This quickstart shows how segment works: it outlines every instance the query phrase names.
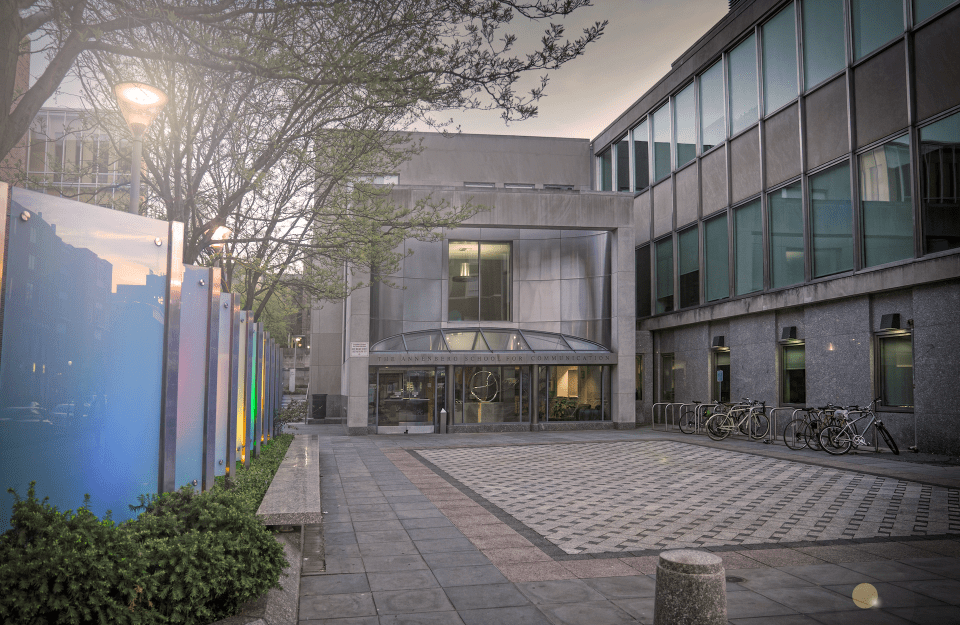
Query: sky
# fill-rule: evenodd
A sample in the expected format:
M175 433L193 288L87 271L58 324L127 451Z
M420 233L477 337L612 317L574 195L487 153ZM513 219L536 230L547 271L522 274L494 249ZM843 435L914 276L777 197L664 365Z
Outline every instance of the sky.
M466 133L566 137L591 139L596 136L665 75L673 62L727 13L728 0L593 0L594 6L580 9L563 21L568 39L577 38L585 27L603 19L609 22L601 39L587 48L584 55L549 73L549 81L536 118L506 125L497 111L464 111L437 115L438 119L453 119L452 127ZM517 16L508 30L518 35L518 50L530 49L546 26ZM47 102L47 106L79 107L83 105L76 95L80 90L76 82L67 79L62 86L61 93ZM527 91L540 80L538 74L518 83L517 92ZM40 55L34 55L31 72L35 78L41 70Z

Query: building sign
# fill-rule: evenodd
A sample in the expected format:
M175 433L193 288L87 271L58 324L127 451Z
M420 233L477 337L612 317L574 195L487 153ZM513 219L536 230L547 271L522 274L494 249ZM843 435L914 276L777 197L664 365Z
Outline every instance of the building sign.
M369 342L350 342L350 357L369 357Z
M519 351L510 353L487 353L468 352L452 353L448 352L398 353L374 353L370 358L369 365L490 365L567 364L572 365L617 364L617 353L578 353L564 352L536 353Z

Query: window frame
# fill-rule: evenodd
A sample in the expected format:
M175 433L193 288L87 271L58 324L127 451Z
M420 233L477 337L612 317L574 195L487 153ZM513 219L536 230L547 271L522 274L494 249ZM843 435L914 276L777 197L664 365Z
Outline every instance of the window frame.
M916 400L915 393L916 388L915 375L915 349L912 330L900 330L884 330L876 331L873 336L873 346L875 351L874 368L875 397L880 397L876 410L878 412L889 412L914 413ZM883 349L882 344L885 340L910 338L911 349L913 398L914 406L893 406L885 403L886 388L884 370L884 364L882 359Z
M779 375L778 403L783 406L788 406L803 407L807 405L806 400L806 373L805 350L805 342L801 340L780 341L778 348L778 354L780 361L778 369ZM788 349L802 348L804 352L804 402L787 402L785 398L787 387L787 370L786 366L787 362L786 353Z

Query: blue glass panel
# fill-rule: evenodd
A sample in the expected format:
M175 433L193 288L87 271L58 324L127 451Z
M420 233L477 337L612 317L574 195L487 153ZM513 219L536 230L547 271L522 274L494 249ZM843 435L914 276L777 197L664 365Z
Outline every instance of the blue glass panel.
M218 365L216 394L217 400L215 442L215 475L220 476L225 474L228 463L228 453L229 447L228 432L229 394L231 384L230 375L231 342L232 332L232 299L230 294L220 294L220 309L218 333L218 352L217 361Z
M181 314L178 383L176 463L175 484L179 487L197 480L198 486L202 475L203 429L205 410L204 393L207 376L206 360L208 303L210 298L209 272L207 268L185 266L181 298Z
M168 223L20 189L13 188L0 378L0 527L8 526L13 499L5 490L11 485L23 497L31 480L37 480L37 494L62 510L82 506L84 492L91 495L90 510L99 516L112 509L114 521L132 518L128 505L137 503L137 496L158 491L159 433L167 258ZM29 220L20 218L28 210Z

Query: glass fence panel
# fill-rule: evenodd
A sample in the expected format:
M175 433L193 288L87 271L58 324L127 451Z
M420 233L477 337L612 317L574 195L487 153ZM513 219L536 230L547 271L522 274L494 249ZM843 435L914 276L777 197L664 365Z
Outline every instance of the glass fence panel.
M62 510L82 506L84 492L91 495L91 511L99 516L112 509L115 522L134 517L127 505L137 503L137 496L158 491L159 437L168 237L168 223L20 189L13 189L11 209L0 382L0 527L7 528L13 499L5 490L12 486L23 497L31 480L37 480L37 494Z
M228 425L229 411L229 395L231 384L230 362L231 354L232 323L233 319L232 310L232 295L224 293L220 297L220 302L218 330L218 338L216 404L217 408L216 415L215 448L215 476L225 475L229 457Z
M208 268L185 266L181 296L181 311L177 409L177 432L175 484L177 488L197 480L198 485L202 475L203 427L205 410L204 393L206 378L207 317L209 297Z

